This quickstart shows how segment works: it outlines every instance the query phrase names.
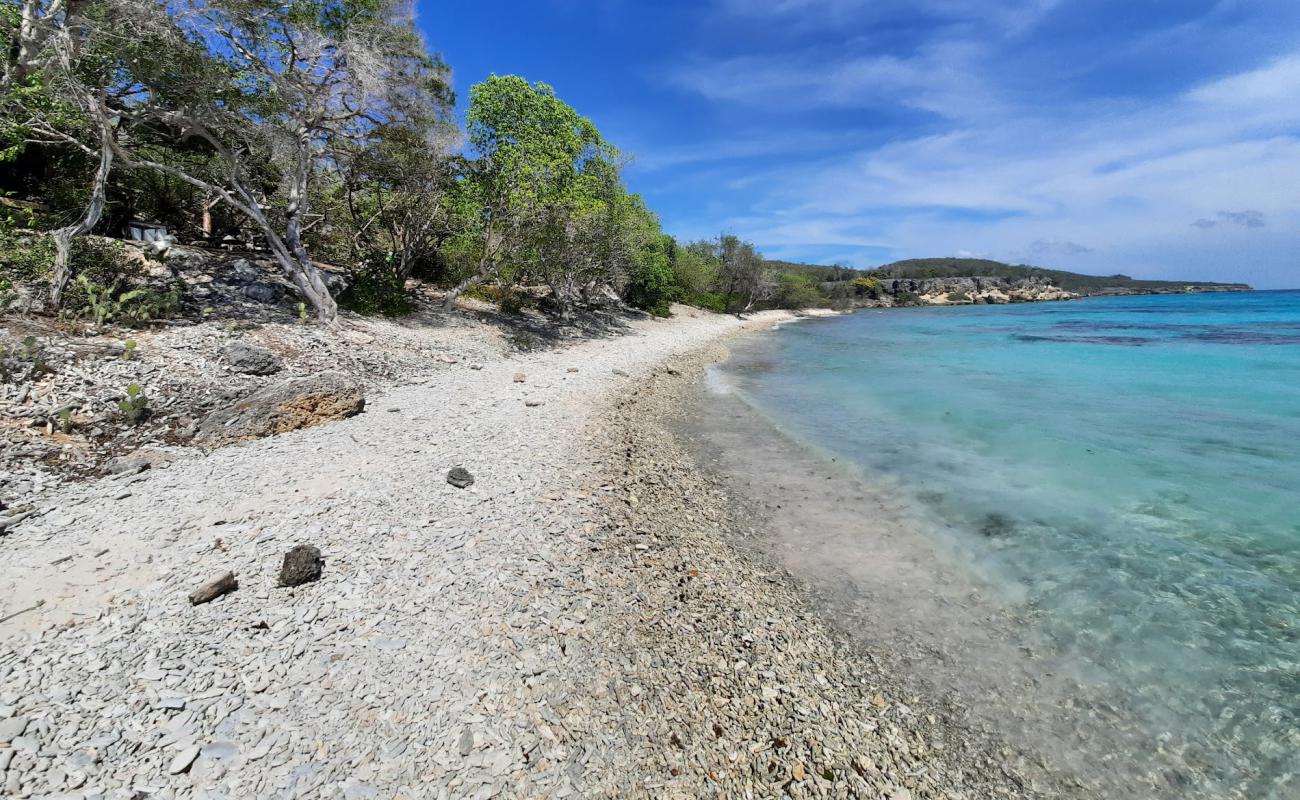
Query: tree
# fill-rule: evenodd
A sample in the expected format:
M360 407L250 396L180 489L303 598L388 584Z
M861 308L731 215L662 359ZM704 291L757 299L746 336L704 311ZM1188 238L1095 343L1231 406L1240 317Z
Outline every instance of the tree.
M469 176L474 235L478 245L473 271L446 294L445 303L448 309L465 290L496 275L508 260L523 271L536 266L540 257L553 254L563 243L576 241L578 233L572 216L590 214L590 196L580 177L587 162L610 154L594 125L556 97L553 88L543 83L531 84L520 76L492 76L471 88L467 116L469 141L479 156Z
M769 297L775 290L775 279L765 267L763 260L752 243L746 242L731 234L725 234L716 239L715 250L718 261L717 281L721 292L726 298L727 309L741 315L753 309L756 303Z
M421 265L429 264L444 241L451 236L457 223L453 197L460 162L447 157L445 144L431 149L428 134L405 127L386 126L378 131L369 146L359 147L338 158L341 196L347 219L348 254L355 263L384 263L396 281L405 281ZM454 141L449 125L443 141Z
M445 64L429 55L414 26L410 7L395 0L181 0L166 7L149 3L136 7L143 25L166 37L167 64L154 59L133 66L139 91L120 111L135 126L162 126L181 138L195 137L204 143L223 167L221 180L199 175L179 165L151 157L119 141L113 149L128 168L157 170L189 183L241 212L259 229L280 266L323 321L333 322L338 308L304 243L312 185L334 161L343 142L364 147L386 126L403 125L414 131L429 131L447 118L451 99ZM267 163L278 165L278 186L266 187Z
M15 15L13 7L5 5L4 32L0 38L6 57L0 90L0 114L6 121L4 134L10 145L5 153L11 157L25 145L68 146L82 150L95 164L84 206L74 221L50 231L55 253L49 293L51 307L58 308L71 275L71 247L74 239L90 232L99 222L107 202L107 186L113 167L117 121L108 108L116 87L111 77L120 72L120 62L113 54L115 48L104 40L101 21L112 12L107 3L82 0L24 0Z

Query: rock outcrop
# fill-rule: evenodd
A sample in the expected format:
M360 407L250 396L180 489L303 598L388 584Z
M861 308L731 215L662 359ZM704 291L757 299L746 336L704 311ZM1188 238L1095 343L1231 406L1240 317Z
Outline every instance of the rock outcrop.
M229 407L215 411L201 422L194 441L201 446L212 447L283 433L357 415L365 408L364 392L360 383L340 372L325 372L313 376L288 379L262 389Z
M952 277L917 279L913 278L895 278L879 279L874 301L869 306L994 304L1049 301L1073 299L1081 295L1065 290L1043 279L1014 279L976 276L972 277Z

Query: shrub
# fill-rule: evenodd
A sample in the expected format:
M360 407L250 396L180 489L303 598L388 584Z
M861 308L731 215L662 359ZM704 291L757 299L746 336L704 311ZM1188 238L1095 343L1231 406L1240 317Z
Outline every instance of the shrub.
M525 308L536 304L533 298L526 293L507 286L496 286L479 284L470 288L464 294L469 297L496 304L502 313L513 315L520 315Z
M77 278L67 295L64 316L74 318L92 317L97 328L111 322L134 327L139 327L170 316L180 307L182 295L181 286L176 283L163 293L147 288L137 288L119 292L115 286L101 285L81 273Z
M724 294L713 292L702 292L698 293L683 294L681 301L685 304L718 313L725 313L727 309L727 299Z
M375 316L379 315L391 317L403 316L412 313L417 306L405 288L405 281L385 266L384 264L366 266L354 273L352 283L340 296L340 305L364 316Z
M664 317L670 316L670 307L674 277L673 269L667 257L659 252L646 253L637 265L626 289L627 301L633 306L644 310L655 316Z
M126 397L117 404L119 410L130 424L137 424L144 419L148 412L148 401L139 384L133 382L127 388Z
M42 234L25 234L0 226L0 271L12 280L21 281L48 280L51 274L54 255L54 244L51 238Z
M971 298L966 292L958 290L948 293L947 298L948 302L969 302Z

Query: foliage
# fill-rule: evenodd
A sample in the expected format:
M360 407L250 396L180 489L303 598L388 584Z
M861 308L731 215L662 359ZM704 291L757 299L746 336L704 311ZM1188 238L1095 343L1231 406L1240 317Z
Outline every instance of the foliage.
M97 328L110 323L122 324L131 327L139 327L170 316L181 306L181 288L174 283L166 292L158 292L148 288L135 288L122 291L114 285L105 285L94 282L82 273L76 280L79 297L84 297L83 303L69 303L66 315L75 318L89 317Z
M120 412L127 421L132 424L138 424L148 415L148 399L138 383L134 382L128 385L125 398L119 401L117 405Z
M368 265L354 273L350 284L340 298L341 305L363 316L381 316L396 317L412 313L415 309L415 303L405 288L405 280L393 272L387 263L381 260L378 264Z
M137 348L137 342L133 339L125 339L122 355L122 360L129 361L134 359Z
M1084 293L1113 288L1152 289L1183 287L1185 282L1136 280L1120 274L1104 277L1043 268L1027 265L1013 265L987 259L965 258L933 258L903 260L879 267L873 272L881 277L918 279L960 277L993 277L1011 280L1034 280L1052 284L1068 291ZM1205 283L1200 285L1221 285Z
M662 235L647 243L643 249L628 282L627 299L630 304L647 311L655 316L666 317L670 315L669 307L674 295L674 272L672 264L672 253L676 245L671 237Z
M947 300L950 302L969 302L971 298L966 292L958 290L947 293Z

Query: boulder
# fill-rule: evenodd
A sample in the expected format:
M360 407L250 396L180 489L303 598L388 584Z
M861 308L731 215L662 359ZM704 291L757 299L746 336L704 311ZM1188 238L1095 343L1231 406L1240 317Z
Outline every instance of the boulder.
M223 350L223 356L226 362L234 371L246 374L263 376L273 374L282 369L282 364L279 358L269 350L238 339L229 343Z
M342 373L330 371L306 377L288 379L268 386L241 400L211 413L200 423L195 442L201 446L212 447L269 436L354 416L365 408L364 392L360 383Z
M320 579L324 562L319 549L313 545L296 545L284 555L279 577L279 584L283 587L294 587Z
M474 477L469 471L462 467L458 466L449 471L446 479L448 483L458 488L467 488L474 483Z

